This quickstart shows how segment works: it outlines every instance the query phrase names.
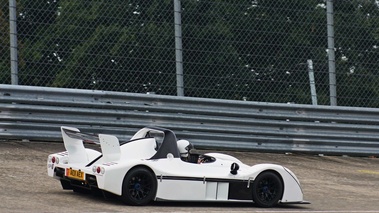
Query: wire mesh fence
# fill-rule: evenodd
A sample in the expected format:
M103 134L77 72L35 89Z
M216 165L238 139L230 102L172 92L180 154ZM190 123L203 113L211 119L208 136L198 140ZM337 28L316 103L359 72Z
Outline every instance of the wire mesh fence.
M99 0L19 0L16 5L17 49L17 70L18 84L24 85L88 89L171 95L177 95L179 86L185 96L223 99L284 103L312 104L312 99L317 95L317 104L330 105L333 85L337 88L335 97L339 106L379 107L379 0L275 0L243 0L239 1L223 0L115 0L111 1ZM11 74L11 51L12 45L10 39L12 8L9 1L0 0L0 83L11 84ZM173 4L179 2L181 6L176 10ZM309 85L314 80L314 94ZM178 41L182 43L178 58ZM175 13L181 18L179 23L174 17ZM314 79L310 79L309 71L313 73ZM178 73L178 67L182 67L182 71ZM336 82L331 81L334 75ZM181 78L182 84L177 84Z

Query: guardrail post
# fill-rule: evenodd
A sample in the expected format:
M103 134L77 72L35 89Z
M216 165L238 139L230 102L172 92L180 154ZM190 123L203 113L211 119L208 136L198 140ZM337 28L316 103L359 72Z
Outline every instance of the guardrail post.
M16 85L18 85L18 55L17 34L17 23L16 0L9 0L9 16L10 36L10 50L11 70L11 84Z
M183 73L183 67L182 50L183 52L182 45L182 35L181 14L181 4L180 0L174 0L174 12L175 32L175 42L176 62L176 67L177 87L177 96L184 96L184 92Z
M335 59L335 54L334 33L334 17L333 4L333 0L327 0L327 27L328 47L328 54L329 74L330 98L330 105L333 106L337 106L337 99L336 84L336 80Z
M307 59L309 77L311 93L312 103L312 105L317 105L317 96L315 82L313 66L313 62L310 58L308 61Z

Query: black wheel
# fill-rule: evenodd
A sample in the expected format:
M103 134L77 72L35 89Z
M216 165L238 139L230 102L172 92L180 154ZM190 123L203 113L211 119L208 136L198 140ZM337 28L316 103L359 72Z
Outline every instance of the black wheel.
M275 173L270 171L265 171L267 172L263 172L257 176L253 183L253 195L252 195L254 203L261 207L265 207L266 208L271 207L277 204L281 198L283 194L283 185L280 177Z
M156 195L157 185L157 181L156 177L152 172L145 168L141 167L138 167L128 172L124 179L123 183L122 194L121 199L126 203L130 205L145 205L152 201Z

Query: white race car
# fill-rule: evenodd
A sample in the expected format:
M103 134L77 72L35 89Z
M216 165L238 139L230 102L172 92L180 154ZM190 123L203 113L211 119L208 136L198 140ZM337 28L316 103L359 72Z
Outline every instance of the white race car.
M101 192L104 196L115 195L129 205L145 205L152 201L191 201L252 202L261 207L271 207L279 203L298 204L310 203L303 200L303 195L299 180L289 169L279 165L271 164L260 164L249 166L234 157L221 153L194 154L190 152L191 144L185 140L178 140L171 130L155 127L146 127L140 130L128 141L119 141L117 137L110 135L81 133L77 128L67 127L61 127L64 144L66 151L48 155L47 170L48 175L60 180L63 189L73 190L78 192L89 191ZM100 145L101 151L84 147L83 142L95 143Z

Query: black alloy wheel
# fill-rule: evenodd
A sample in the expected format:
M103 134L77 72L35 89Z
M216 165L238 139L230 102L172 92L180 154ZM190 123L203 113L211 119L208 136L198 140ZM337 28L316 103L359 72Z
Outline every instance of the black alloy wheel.
M157 180L155 175L150 171L146 168L142 167L137 167L128 172L125 177L123 182L123 186L121 199L127 204L132 205L145 205L152 201L155 197L157 188Z
M253 185L253 202L257 204L258 206L268 208L268 207L272 207L276 205L282 197L283 193L283 184L281 179L275 172L269 171L265 171L258 175L256 179L254 180Z

